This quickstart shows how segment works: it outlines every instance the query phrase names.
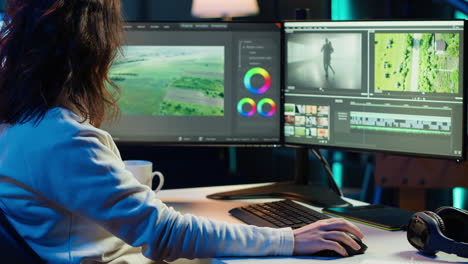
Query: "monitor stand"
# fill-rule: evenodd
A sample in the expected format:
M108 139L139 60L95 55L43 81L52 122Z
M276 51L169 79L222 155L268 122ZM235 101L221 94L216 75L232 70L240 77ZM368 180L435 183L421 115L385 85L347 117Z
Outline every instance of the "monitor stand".
M247 199L278 198L289 199L307 203L308 204L320 207L342 207L351 206L351 204L342 199L342 195L341 191L337 186L332 176L327 173L328 179L330 186L316 185L308 184L308 179L307 175L308 169L308 148L296 148L295 173L295 180L292 182L284 182L274 183L270 185L212 194L207 196L207 198L221 200ZM331 172L329 168L327 172Z

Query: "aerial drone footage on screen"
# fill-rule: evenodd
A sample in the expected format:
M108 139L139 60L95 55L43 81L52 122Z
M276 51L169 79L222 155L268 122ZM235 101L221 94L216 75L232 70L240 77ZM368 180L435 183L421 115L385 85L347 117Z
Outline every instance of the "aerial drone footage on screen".
M110 79L118 85L124 87L119 104L123 114L164 115L200 116L224 116L224 46L124 46L122 56L116 59L110 72Z

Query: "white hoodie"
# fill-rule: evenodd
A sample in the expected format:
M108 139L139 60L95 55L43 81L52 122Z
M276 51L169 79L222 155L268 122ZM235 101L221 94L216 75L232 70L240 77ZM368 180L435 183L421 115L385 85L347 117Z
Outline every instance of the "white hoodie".
M225 256L292 255L294 245L293 234L290 228L281 229L263 228L238 224L231 224L199 217L188 214L183 215L158 200L151 189L141 184L125 169L118 150L110 135L86 122L80 123L80 117L65 108L54 108L49 111L41 122L36 125L32 122L10 126L0 126L0 206L18 232L39 255L49 263L153 263L150 259L171 261L180 258L195 258Z

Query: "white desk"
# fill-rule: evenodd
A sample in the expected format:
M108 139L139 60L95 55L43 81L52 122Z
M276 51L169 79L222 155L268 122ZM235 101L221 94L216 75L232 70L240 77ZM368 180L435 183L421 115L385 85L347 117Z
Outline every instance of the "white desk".
M222 258L188 261L190 260L179 260L173 263L180 264L189 263L234 264L243 264L247 263L264 264L273 264L278 263L285 264L320 263L349 263L372 264L376 263L389 264L403 264L465 263L468 264L468 259L457 257L457 256L439 252L435 258L427 257L418 253L407 241L406 236L406 232L402 231L391 232L356 223L365 235L363 242L369 246L365 254L346 258L295 257L268 257L246 258ZM233 186L194 188L185 189L163 190L156 195L167 204L184 213L191 213L195 215L203 216L234 223L243 223L239 220L231 216L228 212L232 208L245 205L251 203L263 202L272 200L248 200L226 201L211 200L206 198L206 195L218 192L250 187L259 185L239 185ZM364 203L356 201L348 200L356 205ZM314 209L320 210L320 208L310 206Z

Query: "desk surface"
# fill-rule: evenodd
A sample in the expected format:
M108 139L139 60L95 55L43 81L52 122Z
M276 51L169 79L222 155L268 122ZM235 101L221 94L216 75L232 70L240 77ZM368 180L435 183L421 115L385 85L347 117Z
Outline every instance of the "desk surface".
M246 258L218 258L210 260L195 260L193 261L181 260L175 262L176 264L191 263L232 264L248 263L263 264L286 263L290 264L315 263L335 263L352 263L369 264L380 263L384 264L403 263L411 264L446 263L463 263L468 264L468 259L444 253L438 253L436 258L427 257L418 253L407 241L405 231L387 231L356 223L355 224L359 226L365 235L364 242L369 247L365 254L346 258L300 257L268 257ZM157 195L159 199L183 213L191 213L195 215L202 216L233 223L243 223L239 220L231 216L228 212L232 208L245 205L252 203L264 202L273 200L247 200L225 201L211 200L206 198L206 195L218 192L239 189L248 187L259 186L258 185L245 185L197 188L166 190L160 191ZM355 205L362 204L361 202L349 200ZM320 210L320 208L309 206L314 209Z

